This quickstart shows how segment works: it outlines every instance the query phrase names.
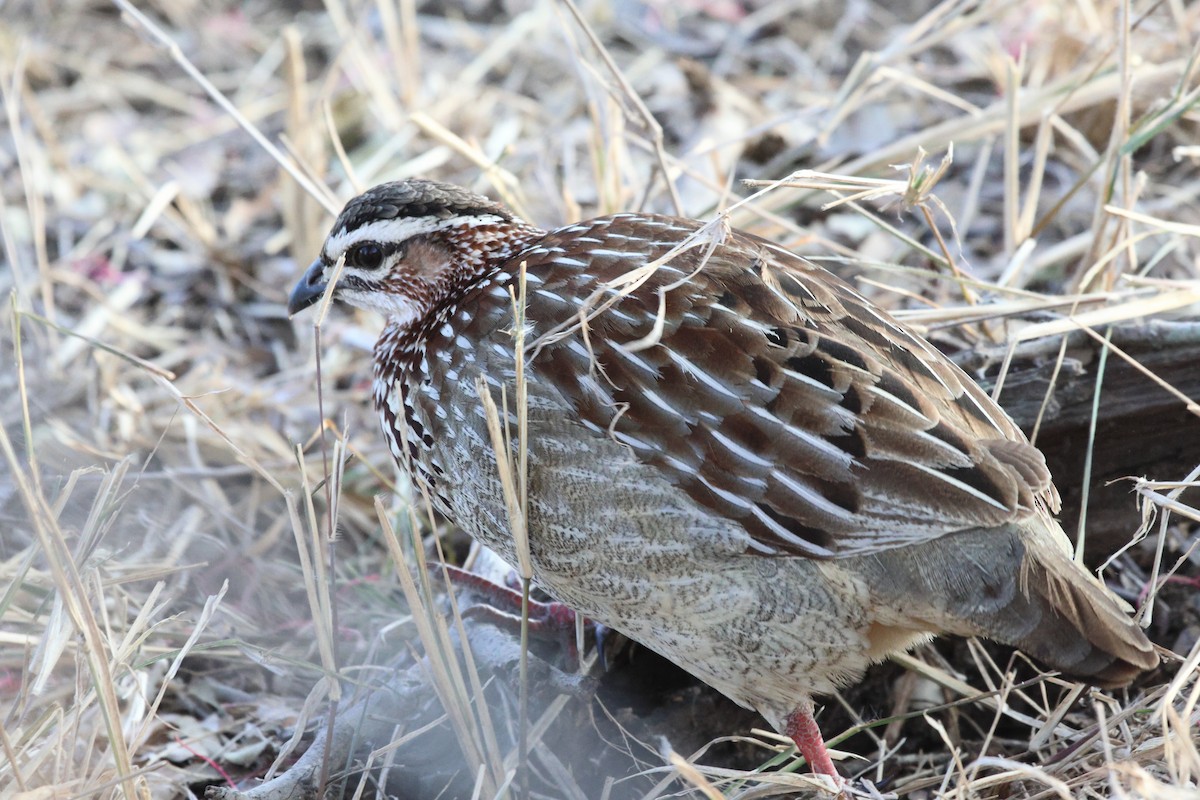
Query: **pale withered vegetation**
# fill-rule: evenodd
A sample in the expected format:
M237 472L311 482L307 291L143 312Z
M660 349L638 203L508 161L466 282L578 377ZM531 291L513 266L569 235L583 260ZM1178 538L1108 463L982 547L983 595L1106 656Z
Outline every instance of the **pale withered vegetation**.
M822 261L929 336L990 388L1046 450L1083 558L1143 614L1165 663L1126 690L1107 695L1042 672L1018 655L977 642L940 642L871 671L862 684L826 701L817 718L858 784L908 797L1195 797L1200 779L1200 525L1193 487L1200 472L1200 6L1179 0L1046 2L735 0L484 0L293 3L5 2L0 13L0 231L0 749L0 798L170 798L279 778L280 798L326 790L330 796L626 798L775 796L810 790L786 743L744 712L645 651L609 642L606 673L589 647L578 674L560 641L535 641L522 662L517 635L462 596L450 606L441 574L420 564L467 553L461 534L430 516L395 472L370 408L370 348L380 320L339 307L322 317L319 349L311 318L286 319L286 292L314 255L340 202L372 183L423 174L497 196L543 227L634 207L708 218L734 206L729 221Z

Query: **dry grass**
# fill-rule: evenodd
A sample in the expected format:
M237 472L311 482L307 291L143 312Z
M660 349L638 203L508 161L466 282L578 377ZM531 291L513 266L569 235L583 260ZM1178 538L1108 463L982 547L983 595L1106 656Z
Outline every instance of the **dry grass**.
M0 356L0 798L175 797L286 762L300 732L407 643L441 653L433 677L480 798L506 791L515 757L492 731L512 726L507 710L472 702L483 690L451 654L454 619L426 613L437 587L396 567L421 554L422 506L410 510L368 408L369 350L379 320L341 310L324 319L321 366L328 445L319 446L311 325L285 319L285 292L317 249L336 202L377 181L424 174L486 190L545 226L632 207L708 217L750 195L743 178L768 182L730 214L734 223L825 260L898 314L969 344L1004 345L1124 320L1196 317L1200 275L1197 80L1200 8L1180 2L946 2L935 7L857 0L837 9L813 2L505 2L305 4L286 12L264 1L225 6L165 1L144 9L179 50L166 49L145 24L98 0L6 4L0 32L0 87L8 126L0 142L4 304ZM931 651L907 660L893 710L862 726L877 752L865 775L904 795L951 797L1193 797L1200 777L1198 612L1192 598L1163 593L1155 610L1176 657L1151 681L1116 699L1054 680L1019 683L974 645L954 664ZM656 743L626 743L649 779L633 796L763 797L804 785L804 777L719 767ZM1184 470L1139 484L1151 535L1133 554L1149 571L1150 602L1166 577L1195 578L1198 513L1175 490L1198 479ZM582 789L570 779L577 765L541 761L560 797L616 795L626 776ZM747 746L760 764L788 762L776 737L754 734ZM562 704L530 721L533 749ZM391 764L400 748L378 750L376 764Z

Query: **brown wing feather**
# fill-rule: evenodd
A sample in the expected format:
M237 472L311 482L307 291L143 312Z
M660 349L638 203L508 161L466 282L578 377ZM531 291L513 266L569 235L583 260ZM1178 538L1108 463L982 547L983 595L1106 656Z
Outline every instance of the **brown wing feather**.
M670 218L618 215L554 231L523 256L530 277L527 315L543 338L532 343L533 368L557 387L587 425L626 444L704 506L743 523L762 552L827 557L870 552L917 542L963 529L997 525L1032 513L1039 503L1054 503L1044 459L1006 415L967 377L934 348L828 272L762 239L732 231L714 248L704 243L676 253L631 290L597 289L669 254L683 234L698 231L697 223ZM646 236L647 231L662 231L664 241L640 243L637 254L611 248L613 241Z

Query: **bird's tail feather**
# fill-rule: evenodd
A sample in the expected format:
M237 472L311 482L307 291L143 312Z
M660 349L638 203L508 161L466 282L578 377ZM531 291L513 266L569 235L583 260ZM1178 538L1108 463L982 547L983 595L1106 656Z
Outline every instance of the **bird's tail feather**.
M900 628L980 636L1012 645L1063 673L1107 688L1126 684L1141 672L1157 666L1158 658L1146 635L1129 616L1130 608L1069 556L1064 535L1048 517L1042 527L1019 525L959 532L917 546L882 552L863 560L858 568L881 607L897 609L896 619L888 621Z
M1098 579L1057 550L1034 546L1029 548L1023 561L1020 578L1024 595L1039 600L1043 611L1043 621L1013 644L1063 672L1108 687L1125 685L1140 673L1158 665L1158 657L1144 632L1130 617L1131 608L1105 587Z

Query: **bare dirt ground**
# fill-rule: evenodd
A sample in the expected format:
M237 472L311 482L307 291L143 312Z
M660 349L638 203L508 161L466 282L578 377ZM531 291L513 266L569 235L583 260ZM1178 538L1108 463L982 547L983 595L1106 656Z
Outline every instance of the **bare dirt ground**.
M2 231L0 377L0 799L185 797L282 776L283 796L489 797L526 794L549 798L768 797L811 791L785 742L761 722L644 650L610 641L606 673L590 650L578 676L557 641L537 642L529 657L525 729L513 632L450 609L439 576L412 566L441 547L452 561L467 554L462 535L411 506L369 409L370 349L380 320L338 308L321 325L286 319L286 297L344 199L380 181L424 174L484 191L546 227L616 210L643 209L708 218L741 201L730 221L823 262L925 333L991 388L1046 451L1066 502L1065 528L1088 531L1082 555L1144 615L1165 664L1122 692L1102 693L1044 673L1010 651L975 642L941 642L871 671L862 685L827 700L817 718L859 786L906 797L1196 797L1199 790L1200 560L1193 486L1200 468L1200 168L1200 6L1180 2L815 2L811 0L300 2L0 3L0 224ZM320 730L340 731L323 768L303 773L297 760ZM321 415L314 363L321 353Z

